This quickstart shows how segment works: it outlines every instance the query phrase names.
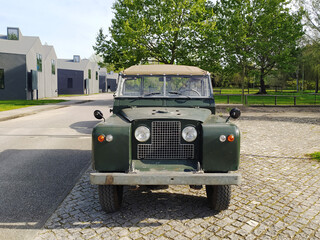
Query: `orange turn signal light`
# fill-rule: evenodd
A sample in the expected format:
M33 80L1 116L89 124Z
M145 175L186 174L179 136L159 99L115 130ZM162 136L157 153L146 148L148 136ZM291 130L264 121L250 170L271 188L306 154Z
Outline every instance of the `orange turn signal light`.
M230 134L232 135L229 135L227 139L228 139L229 142L233 142L235 139L234 135Z
M103 142L105 139L105 135L101 134L103 135L99 135L98 138L99 143L100 142Z

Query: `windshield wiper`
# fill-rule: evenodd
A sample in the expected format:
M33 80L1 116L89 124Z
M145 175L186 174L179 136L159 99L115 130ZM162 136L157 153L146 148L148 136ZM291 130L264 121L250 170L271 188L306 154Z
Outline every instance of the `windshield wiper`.
M172 94L181 95L183 95L179 92L175 91L169 91L168 93Z
M189 99L190 99L190 96L182 94L181 92L174 91L170 91L167 93L173 94L180 95Z
M162 94L159 92L153 92L145 94L144 95L144 96L148 96Z

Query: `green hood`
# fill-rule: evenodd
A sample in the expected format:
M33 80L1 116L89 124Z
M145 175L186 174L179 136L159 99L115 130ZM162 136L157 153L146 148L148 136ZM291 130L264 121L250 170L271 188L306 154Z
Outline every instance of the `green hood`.
M179 119L194 120L198 121L203 122L207 120L211 114L211 112L209 109L197 108L183 108L161 107L143 107L139 108L136 107L132 108L128 108L122 109L121 115L131 122L134 120L151 119Z

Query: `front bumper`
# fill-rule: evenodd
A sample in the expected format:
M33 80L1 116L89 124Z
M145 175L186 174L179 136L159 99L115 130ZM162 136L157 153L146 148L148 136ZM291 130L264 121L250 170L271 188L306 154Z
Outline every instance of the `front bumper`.
M91 173L90 178L91 184L104 185L239 185L241 181L241 177L240 174L234 173L209 173L187 172L154 172L145 172L123 173Z

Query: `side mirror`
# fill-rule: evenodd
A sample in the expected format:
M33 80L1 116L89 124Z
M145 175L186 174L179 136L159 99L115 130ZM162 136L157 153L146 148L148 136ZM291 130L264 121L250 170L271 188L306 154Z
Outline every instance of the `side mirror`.
M236 119L240 117L241 113L241 112L238 108L234 108L230 111L230 115L227 119L226 122L228 122L230 118L230 117L234 119Z
M230 117L234 119L236 119L240 117L241 113L241 111L237 108L233 108L230 112Z
M103 119L104 119L102 112L99 110L95 110L94 113L95 118L100 119L98 120Z

